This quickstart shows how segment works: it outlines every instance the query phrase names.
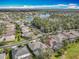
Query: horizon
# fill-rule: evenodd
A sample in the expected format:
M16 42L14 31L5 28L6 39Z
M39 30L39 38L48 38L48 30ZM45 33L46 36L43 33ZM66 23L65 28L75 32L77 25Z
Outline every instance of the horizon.
M46 8L50 9L48 8L53 9L79 9L79 6L76 4L58 4L56 5L29 5L17 6L0 6L0 10L2 7L3 9L6 8Z

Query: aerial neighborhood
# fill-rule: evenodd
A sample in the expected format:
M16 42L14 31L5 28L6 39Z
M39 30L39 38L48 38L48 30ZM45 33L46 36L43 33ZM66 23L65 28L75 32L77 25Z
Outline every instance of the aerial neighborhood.
M61 59L64 59L63 56L64 55L68 53L66 52L68 48L74 44L78 44L79 42L79 14L74 11L73 12L69 12L68 10L62 12L62 11L55 10L57 11L54 11L56 12L48 10L50 11L45 12L47 11L38 11L40 12L35 11L31 12L32 11L28 12L0 12L0 59L53 59L61 57Z

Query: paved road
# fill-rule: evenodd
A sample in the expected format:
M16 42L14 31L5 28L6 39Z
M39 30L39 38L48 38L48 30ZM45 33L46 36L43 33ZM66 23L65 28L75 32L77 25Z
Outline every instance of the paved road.
M27 43L32 42L28 40L24 40L18 43L12 44L10 45L0 46L0 48L11 48L13 46L17 46L23 44L29 44Z

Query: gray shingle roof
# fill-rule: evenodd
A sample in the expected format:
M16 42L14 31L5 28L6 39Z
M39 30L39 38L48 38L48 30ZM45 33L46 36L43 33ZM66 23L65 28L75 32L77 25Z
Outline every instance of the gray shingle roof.
M24 47L22 47L15 49L12 50L12 53L14 56L15 57L21 56L26 54L30 53L27 48L26 46Z
M33 51L37 49L42 48L42 44L39 42L36 42L28 44L29 46Z

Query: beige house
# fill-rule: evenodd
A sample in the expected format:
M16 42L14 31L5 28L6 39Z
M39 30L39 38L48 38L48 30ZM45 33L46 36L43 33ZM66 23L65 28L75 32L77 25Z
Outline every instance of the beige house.
M7 22L5 23L6 27L5 32L4 34L0 36L0 42L3 41L11 41L15 40L15 33L16 29L15 28L15 24L14 24Z

